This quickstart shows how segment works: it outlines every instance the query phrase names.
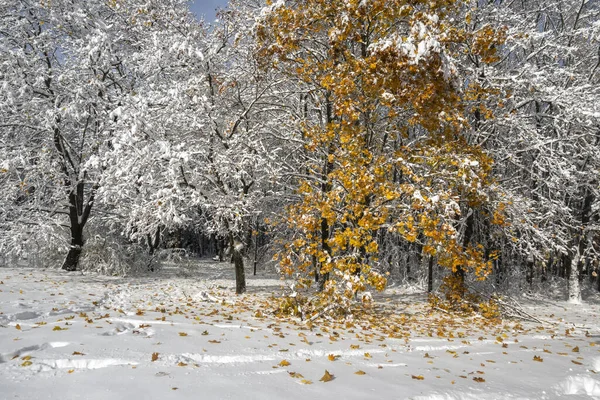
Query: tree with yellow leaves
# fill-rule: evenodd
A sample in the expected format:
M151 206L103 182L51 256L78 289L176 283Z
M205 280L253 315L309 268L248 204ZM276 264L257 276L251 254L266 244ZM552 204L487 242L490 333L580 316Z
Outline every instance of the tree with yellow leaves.
M477 244L471 243L468 222L474 208L486 203L492 160L477 147L468 143L463 132L469 128L462 109L463 98L452 57L466 39L487 41L474 50L492 59L499 36L492 32L486 38L470 37L468 33L455 28L451 18L460 16L461 4L453 1L357 0L334 2L323 0L275 2L264 8L256 28L259 41L259 55L267 68L276 68L302 89L302 98L307 104L301 123L305 154L305 172L297 178L298 201L287 209L285 221L297 235L278 256L283 272L296 277L300 288L310 287L313 281L319 282L321 305L336 303L344 313L351 301L370 287L382 290L387 281L378 268L379 250L378 235L384 230L396 233L409 242L422 241L424 253L437 257L438 263L452 270L462 281L467 270L484 277L490 268L489 255Z

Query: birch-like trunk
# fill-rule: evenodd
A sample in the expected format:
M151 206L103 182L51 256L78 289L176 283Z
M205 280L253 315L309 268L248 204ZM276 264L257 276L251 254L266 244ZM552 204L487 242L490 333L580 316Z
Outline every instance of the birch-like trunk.
M579 279L579 264L580 255L578 249L571 260L571 264L570 273L568 279L568 302L574 304L581 304L581 291Z

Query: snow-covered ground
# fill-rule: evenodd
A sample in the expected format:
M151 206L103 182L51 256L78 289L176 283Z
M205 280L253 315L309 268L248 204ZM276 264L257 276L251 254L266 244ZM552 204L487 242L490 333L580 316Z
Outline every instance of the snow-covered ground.
M248 295L233 296L233 269L229 264L202 262L192 268L163 270L158 276L141 278L113 278L50 270L0 268L0 399L260 399L511 399L600 398L600 307L596 304L571 305L561 301L530 300L524 303L526 310L543 320L545 324L511 321L495 326L479 319L453 320L443 313L430 313L422 294L396 295L391 290L378 306L379 317L345 324L321 323L309 326L300 321L279 320L270 314L269 295L280 292L281 282L275 279L256 279L250 276Z

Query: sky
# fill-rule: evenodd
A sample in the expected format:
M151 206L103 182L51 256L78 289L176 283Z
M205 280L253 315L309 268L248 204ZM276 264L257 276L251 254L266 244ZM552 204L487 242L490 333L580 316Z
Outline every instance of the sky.
M215 17L215 12L216 8L223 8L227 5L227 0L193 0L190 7L192 11L198 16L205 15L205 21L210 22L214 21Z

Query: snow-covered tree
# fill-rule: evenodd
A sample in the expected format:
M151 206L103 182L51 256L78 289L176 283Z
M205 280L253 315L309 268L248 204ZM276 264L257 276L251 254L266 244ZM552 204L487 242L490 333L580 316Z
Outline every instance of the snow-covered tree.
M144 82L140 93L132 96L120 119L125 131L116 141L102 182L101 201L119 211L111 219L132 239L154 241L158 232L191 225L208 234L214 234L229 244L236 267L236 292L246 291L242 252L252 222L262 212L265 201L272 197L277 167L282 152L277 149L280 115L284 113L272 98L282 82L260 70L253 51L252 8L243 9L241 2L238 7L224 11L217 23L208 29L192 20L189 12L179 19L178 29L162 28L146 39L161 44L146 47L148 64L144 66Z
M477 116L478 130L474 140L482 143L495 159L495 172L500 190L503 194L510 226L505 229L502 269L509 275L511 269L526 267L525 273L528 283L532 281L534 265L539 265L544 275L551 269L562 269L562 275L569 278L569 299L575 302L580 301L579 276L584 264L598 256L593 244L598 235L598 193L600 114L600 53L600 7L595 1L555 0L548 2L530 1L515 3L495 3L480 7L470 15L469 26L470 30L484 30L491 26L505 26L508 39L501 52L503 57L492 66L484 66L477 57L469 56L463 65L471 77L473 117ZM501 100L495 104L486 101L486 94Z
M69 238L64 247L69 249L62 268L76 270L84 241L83 232L90 217L104 166L102 162L103 154L110 149L124 96L135 89L135 78L130 71L130 56L136 49L135 38L132 34L132 21L120 13L118 2L59 1L35 2L24 1L4 2L0 7L0 74L2 82L0 104L3 120L0 126L2 169L1 173L3 214L2 244L6 252L18 250L24 242L37 240L40 235L56 227L64 227Z

